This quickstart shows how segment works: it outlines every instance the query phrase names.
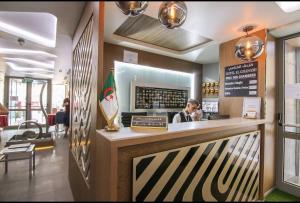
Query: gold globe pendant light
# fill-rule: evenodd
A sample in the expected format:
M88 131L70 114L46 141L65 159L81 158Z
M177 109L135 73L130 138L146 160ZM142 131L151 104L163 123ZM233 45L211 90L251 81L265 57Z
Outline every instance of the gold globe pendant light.
M148 5L148 1L115 1L116 4L124 14L128 16L133 17L137 16L143 13L147 7Z
M254 29L254 27L253 25L249 25L242 28L245 33L246 31L246 36L243 37L236 43L235 48L235 56L240 59L244 61L252 61L259 57L263 52L264 50L264 44L262 40L258 37L249 35L248 32Z
M180 26L185 22L187 14L187 8L184 2L182 1L166 1L162 3L159 9L158 18L161 23L166 27L169 29L171 29L176 28Z

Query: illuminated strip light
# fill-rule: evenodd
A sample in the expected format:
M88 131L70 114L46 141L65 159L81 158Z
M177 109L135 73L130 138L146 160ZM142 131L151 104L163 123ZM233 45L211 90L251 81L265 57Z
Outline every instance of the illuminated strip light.
M177 71L164 69L153 67L141 65L135 64L127 63L116 61L115 62L115 67L119 67L123 65L127 65L125 66L128 67L133 68L141 70L145 69L146 71L147 69L150 70L155 71L168 73L180 75L182 76L183 75L191 77L191 90L190 97L193 98L194 98L195 94L195 74L193 73L189 73Z
M190 93L191 97L191 98L195 98L195 74L193 73L191 77L192 77L191 82L191 95Z
M9 58L5 57L4 59L11 61L25 63L38 66L43 67L50 69L54 69L54 61L52 61L49 63L40 62L35 60L26 59L22 58Z
M299 10L300 10L300 2L294 1L296 2L288 1L290 2L286 2L282 1L284 2L275 2L284 12L288 13L293 12Z
M0 48L0 53L3 54L14 54L29 55L33 55L37 56L39 55L43 55L47 57L56 58L57 56L53 54L48 53L48 52L32 50L22 49L16 49L4 48Z
M41 36L25 30L23 29L21 29L12 25L10 25L1 21L0 22L0 30L18 36L18 37L22 37L29 40L45 46L54 48L56 45L56 40L51 40ZM55 19L55 34L56 32L56 27L57 19Z
M41 76L44 77L48 78L52 78L55 76L53 74L49 75L50 74L46 75L48 74L36 73L28 73L28 74Z
M55 147L53 146L46 146L42 147L36 147L35 150L37 151L42 150L51 149Z
M49 70L40 68L33 68L21 67L14 64L10 62L6 62L13 70L20 71L32 71L36 72L34 71L39 71L51 73L55 73L54 72L53 70Z
M22 68L18 67L12 63L8 62L5 62L13 69L19 71L23 71L25 74L36 75L48 78L53 78L54 76L53 72L49 72L47 75L45 72L45 74L33 72L33 73L31 72L27 73L29 72L26 73L25 71L28 71L28 68ZM34 70L32 71L37 71L38 68L34 68ZM40 70L46 71L48 70L42 69Z

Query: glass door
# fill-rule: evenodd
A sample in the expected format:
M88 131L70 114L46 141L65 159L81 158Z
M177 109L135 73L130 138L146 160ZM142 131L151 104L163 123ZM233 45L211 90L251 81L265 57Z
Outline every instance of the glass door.
M25 80L22 78L16 78L10 77L9 80L8 98L9 116L8 121L9 119L9 126L13 127L17 127L23 122L27 120L33 120L41 124L45 124L46 120L44 115L40 103L40 95L44 82L46 85L43 91L42 99L43 103L43 107L47 113L48 111L48 80L36 79L29 80ZM29 127L28 125L24 127Z
M40 95L42 88L43 84L46 83L46 85L44 89L42 99L43 103L43 107L46 111L47 113L47 85L48 87L47 82L46 80L33 80L33 82L31 84L31 98L30 107L31 119L37 121L38 123L45 124L46 122L45 117L42 111L40 103Z
M26 113L27 105L27 83L23 83L21 78L10 78L9 81L8 108L9 112L8 117L8 122L9 126L16 126L27 119L27 111Z
M300 197L300 119L300 36L295 35L290 37L282 39L278 42L279 48L279 56L280 56L278 73L279 81L279 96L278 111L280 116L278 130L278 151L277 155L278 159L277 168L277 186L282 190Z

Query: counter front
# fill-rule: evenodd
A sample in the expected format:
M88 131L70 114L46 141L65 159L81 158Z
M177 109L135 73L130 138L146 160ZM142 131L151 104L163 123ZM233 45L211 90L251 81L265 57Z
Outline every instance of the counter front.
M96 180L96 199L102 201L217 201L249 201L259 199L261 178L260 170L262 161L260 157L260 153L263 147L261 141L263 125L266 120L255 120L238 118L231 119L169 124L167 131L142 130L137 131L130 128L123 128L116 132L97 131L96 145L97 149L96 165L97 171Z

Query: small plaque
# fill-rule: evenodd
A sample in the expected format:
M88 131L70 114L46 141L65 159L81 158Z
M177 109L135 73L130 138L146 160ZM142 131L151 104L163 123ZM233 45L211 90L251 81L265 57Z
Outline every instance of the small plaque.
M131 128L146 128L163 129L167 129L168 127L168 117L164 116L132 116L131 124Z
M123 62L129 63L138 64L138 54L137 52L133 52L126 50L124 50Z

